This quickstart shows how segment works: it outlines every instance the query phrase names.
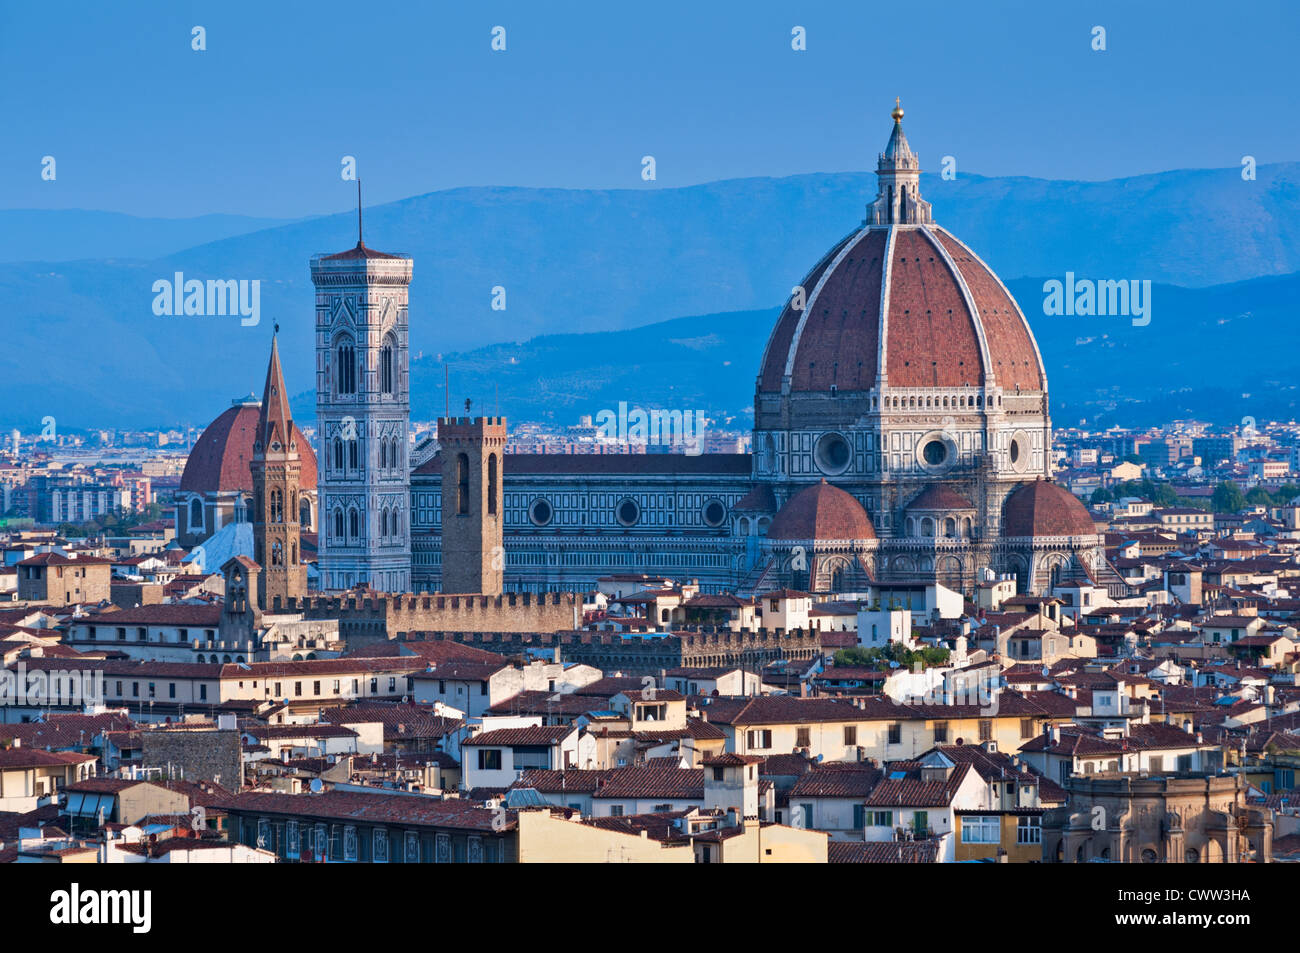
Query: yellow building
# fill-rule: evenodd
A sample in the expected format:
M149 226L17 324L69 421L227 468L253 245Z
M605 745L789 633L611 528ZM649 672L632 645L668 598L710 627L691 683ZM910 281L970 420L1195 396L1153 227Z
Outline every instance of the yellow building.
M694 810L576 820L568 818L563 812L544 809L523 811L518 814L518 859L520 863L827 863L827 833L737 818L734 813L724 814Z

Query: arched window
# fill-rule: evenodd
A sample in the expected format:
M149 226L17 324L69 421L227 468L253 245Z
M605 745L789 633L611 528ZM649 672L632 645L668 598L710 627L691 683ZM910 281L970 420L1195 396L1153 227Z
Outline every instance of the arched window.
M391 515L391 531L393 536L400 536L402 531L401 526L400 512L399 508L393 508Z
M386 538L389 534L389 513L386 508L381 511L381 537Z
M355 470L359 467L359 441L355 439L347 441L348 449L348 465L350 469Z
M928 517L921 519L921 535L925 537L934 536L934 525L932 520Z
M497 459L495 454L490 454L488 461L488 511L489 515L495 515L497 512Z
M277 488L271 490L269 497L270 510L269 517L269 521L273 523L280 523L284 522L284 506L283 491Z
M334 536L338 539L343 539L345 535L344 520L344 515L342 510L336 510L334 514Z
M459 453L457 460L457 513L462 515L469 514L469 461L466 453Z
M333 447L334 467L336 471L342 471L344 467L344 454L342 440L336 436L333 441Z
M344 337L340 340L336 348L336 373L337 391L338 395L351 395L356 393L356 363L355 352L351 338Z
M299 522L302 529L310 531L313 527L311 504L308 499L302 498L299 503L298 509L299 515Z
M298 565L297 545L296 543L291 543L291 565Z
M190 529L199 528L203 527L203 508L201 499L196 497L191 500L189 511L189 525Z
M378 443L378 466L380 470L384 470L388 468L387 455L388 445L387 441L381 438Z
M394 391L394 348L391 340L386 340L381 348L380 357L380 373L381 393L390 397Z
M956 536L956 521L951 517L945 519L944 528L945 536L950 538Z
M348 514L349 518L349 538L356 540L360 537L360 530L359 515L357 509L350 509Z
M284 564L284 556L282 543L278 540L273 543L271 555L271 561L273 566L279 566Z
M391 467L397 469L401 468L400 444L397 437L393 437L391 441L391 445L389 457Z

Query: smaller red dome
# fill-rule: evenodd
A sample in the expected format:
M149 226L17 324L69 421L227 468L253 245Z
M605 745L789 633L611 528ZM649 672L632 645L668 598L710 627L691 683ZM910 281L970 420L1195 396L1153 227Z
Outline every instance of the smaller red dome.
M974 504L960 493L943 484L930 485L906 506L908 510L939 510L943 511L960 510L974 510Z
M819 483L805 488L789 499L773 519L767 534L769 539L790 540L870 540L876 538L874 528L864 508L851 494L828 484L824 479Z
M191 450L180 483L180 490L185 492L252 491L253 484L250 466L258 425L260 404L251 398L229 408L204 429ZM308 440L295 424L294 429L300 461L299 485L301 490L315 490L317 483L316 458Z
M1005 504L1002 533L1004 537L1061 536L1097 536L1096 524L1081 501L1065 488L1051 482L1040 479L1023 485L1011 493Z

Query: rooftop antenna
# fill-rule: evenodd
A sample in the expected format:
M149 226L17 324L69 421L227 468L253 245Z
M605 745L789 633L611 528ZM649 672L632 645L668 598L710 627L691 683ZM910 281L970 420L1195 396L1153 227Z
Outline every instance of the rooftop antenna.
M449 365L444 362L445 380L445 385L444 389L445 393L445 417L450 418L449 403Z
M364 247L362 228L362 208L361 185L361 179L357 178L358 209L358 247Z

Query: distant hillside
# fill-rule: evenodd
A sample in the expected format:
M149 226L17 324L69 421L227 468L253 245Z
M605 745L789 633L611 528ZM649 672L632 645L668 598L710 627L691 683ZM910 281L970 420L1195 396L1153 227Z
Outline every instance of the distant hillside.
M186 248L285 224L288 220L217 214L184 219L142 218L120 213L83 210L18 210L0 210L0 262L72 261L82 259L108 259L155 258Z
M781 301L827 248L860 221L875 184L870 173L846 173L735 180L679 189L604 191L498 188L459 189L420 196L366 210L367 244L415 255L411 308L411 351L427 358L552 336L623 331L681 316L767 309ZM139 249L148 243L138 230L114 260L0 263L0 303L6 316L4 349L0 349L0 425L38 426L43 415L55 415L63 427L207 422L235 396L260 388L272 322L280 321L285 369L291 387L310 387L314 365L309 256L348 248L355 240L353 215L340 214L254 231L143 260ZM1260 166L1258 182L1242 182L1236 169L1174 172L1096 183L987 178L964 174L949 183L926 175L923 187L937 217L1006 278L1028 275L1144 278L1191 287L1300 271L1300 163ZM151 284L178 271L191 278L261 279L261 325L243 328L236 317L155 317ZM642 354L616 349L620 341L597 338L603 357L582 382L547 368L548 409L618 376L622 365L641 366ZM734 346L733 369L698 383L703 389L751 375L770 322L757 320ZM1158 355L1190 345L1182 327L1158 314L1136 345ZM1120 366L1103 360L1096 369L1114 387L1138 386L1112 373ZM144 228L160 246L176 238L170 225ZM1056 395L1071 387L1063 369L1048 366ZM506 288L506 311L490 309L492 288ZM63 247L62 260L84 252L70 237ZM740 387L741 408L749 403L752 380ZM676 387L696 386L679 373L670 375ZM434 400L423 384L416 401Z
M1289 347L1300 312L1300 273L1202 289L1153 286L1151 325L1135 328L1127 317L1050 317L1042 314L1043 279L1020 279L1009 283L1034 330L1047 367L1054 419L1058 426L1120 422L1144 424L1191 416L1234 425L1244 417L1287 418L1300 414L1300 357ZM621 400L633 406L702 410L738 429L752 425L753 387L762 352L779 308L676 319L626 331L543 336L518 344L501 344L446 356L451 364L451 406L455 412L468 395L482 412L502 412L513 419L575 424L579 416L617 408ZM413 417L430 420L444 412L443 364L428 356L412 364ZM294 399L295 414L314 418L314 395L309 391Z

